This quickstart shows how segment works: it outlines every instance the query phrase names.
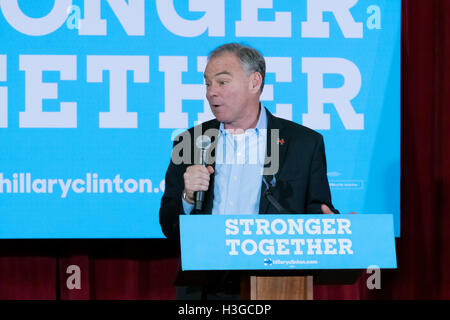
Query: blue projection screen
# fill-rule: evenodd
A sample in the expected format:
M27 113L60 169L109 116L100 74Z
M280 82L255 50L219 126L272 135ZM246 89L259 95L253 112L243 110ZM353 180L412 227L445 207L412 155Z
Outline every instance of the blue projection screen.
M238 42L254 46L265 56L267 63L266 85L262 97L263 104L273 113L316 130L325 137L329 180L335 207L343 213L356 211L360 214L393 214L396 236L400 236L400 0L179 0L116 0L42 0L38 1L0 0L0 238L163 238L158 219L159 205L164 189L164 176L169 162L173 137L185 129L212 117L205 95L203 73L208 52L223 43Z

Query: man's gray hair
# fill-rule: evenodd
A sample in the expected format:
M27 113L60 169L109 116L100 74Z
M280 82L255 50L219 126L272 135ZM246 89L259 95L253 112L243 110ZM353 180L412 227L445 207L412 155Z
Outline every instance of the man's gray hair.
M208 61L227 52L233 53L238 57L241 62L243 66L244 71L249 75L254 72L259 72L262 77L262 82L260 90L262 92L264 86L266 67L265 61L263 56L254 48L237 43L229 43L221 46L211 51L208 57Z

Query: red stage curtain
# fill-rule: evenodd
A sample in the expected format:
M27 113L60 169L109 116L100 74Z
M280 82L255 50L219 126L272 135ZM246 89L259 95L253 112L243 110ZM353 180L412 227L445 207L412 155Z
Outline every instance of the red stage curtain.
M402 6L402 141L401 237L397 242L398 270L381 272L381 290L368 290L366 286L367 274L362 273L356 284L347 286L315 286L315 299L450 299L450 231L450 159L450 142L445 131L445 122L450 119L449 105L450 99L450 0L404 0ZM164 240L1 240L0 245L0 299L173 299L175 292L172 284L178 263L175 246ZM81 289L68 290L66 282L68 278L67 267L77 265L81 270Z
M448 108L450 101L450 1L446 0L421 1L417 0L403 0L402 5L402 67L401 168L401 236L397 241L398 270L392 271L381 271L381 290L368 290L366 286L368 274L362 274L358 282L351 286L315 286L315 299L450 299L450 293L450 232L450 147L449 134L445 132L445 122L450 120L450 113Z

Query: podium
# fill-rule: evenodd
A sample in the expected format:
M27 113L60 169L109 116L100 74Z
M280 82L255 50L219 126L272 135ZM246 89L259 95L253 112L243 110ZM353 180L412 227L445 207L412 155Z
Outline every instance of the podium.
M241 279L241 299L244 300L313 300L313 276L248 276Z
M349 285L355 283L362 271L357 269L350 269L348 270L315 270L293 271L289 270L281 271L274 271L244 272L241 276L240 293L241 291L241 299L246 300L313 300L314 284L321 285Z
M182 270L178 283L182 285L197 284L210 284L218 279L239 279L241 300L313 300L313 284L353 284L361 271L370 268L396 269L395 241L392 215L316 215L272 215L250 216L231 215L227 216L201 215L180 216L180 239Z

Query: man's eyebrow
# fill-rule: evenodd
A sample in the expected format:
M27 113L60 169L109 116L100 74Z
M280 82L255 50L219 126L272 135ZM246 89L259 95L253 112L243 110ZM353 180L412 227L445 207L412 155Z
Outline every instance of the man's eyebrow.
M226 71L222 71L217 73L213 76L215 77L221 75L227 75L231 76L232 74L230 72ZM206 79L207 78L206 74L204 74L204 78Z
M215 76L224 75L222 74L229 75L231 76L231 73L227 71L221 71L223 72L216 73Z

